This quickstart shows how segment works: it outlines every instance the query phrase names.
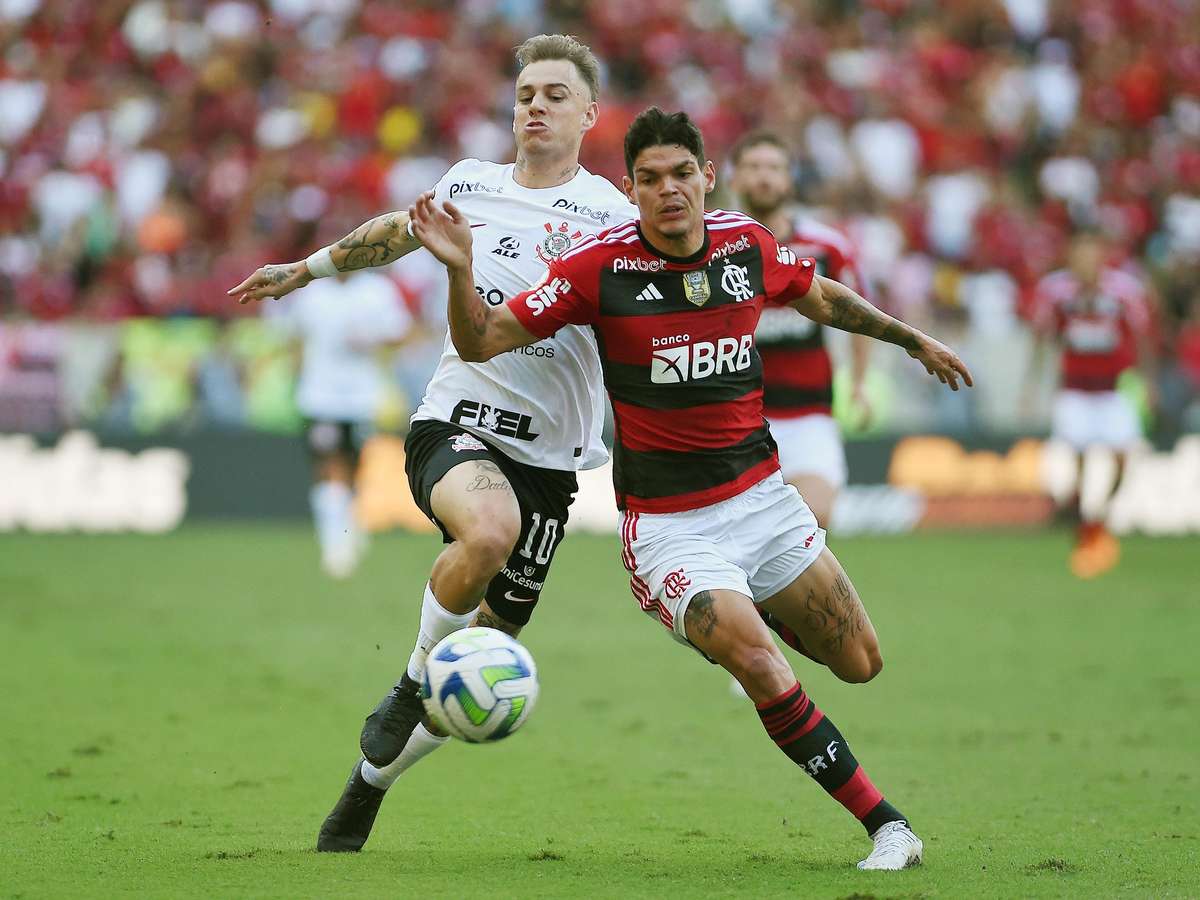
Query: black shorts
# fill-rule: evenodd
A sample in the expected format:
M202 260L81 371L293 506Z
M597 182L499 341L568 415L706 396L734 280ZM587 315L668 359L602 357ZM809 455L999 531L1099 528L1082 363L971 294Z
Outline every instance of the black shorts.
M452 467L469 460L489 460L499 467L511 484L520 508L521 534L507 564L490 582L484 596L495 612L514 624L523 625L528 621L545 582L554 554L563 537L571 503L578 488L575 472L535 467L514 461L501 451L460 426L433 420L419 420L413 423L405 442L406 470L412 495L423 512L441 530L446 544L454 540L432 511L431 496L433 488Z
M356 464L363 447L374 432L374 428L370 423L357 421L307 418L304 421L304 443L311 456L318 459L336 454L342 454L347 456Z

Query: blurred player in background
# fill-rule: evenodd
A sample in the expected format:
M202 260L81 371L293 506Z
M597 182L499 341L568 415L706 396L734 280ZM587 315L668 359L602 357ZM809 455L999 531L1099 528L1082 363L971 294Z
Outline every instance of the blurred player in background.
M1139 364L1153 405L1154 359L1147 294L1141 282L1127 271L1106 265L1107 245L1099 235L1086 233L1075 236L1069 247L1067 267L1045 276L1036 287L1034 319L1038 335L1027 392L1043 365L1050 343L1061 346L1061 381L1053 411L1052 438L1069 446L1078 456L1077 484L1080 520L1076 544L1070 558L1070 569L1079 577L1090 578L1109 570L1119 561L1119 544L1104 526L1109 504L1119 485L1126 454L1142 440L1137 410L1116 388L1118 376L1132 365ZM1088 450L1110 450L1115 467L1099 461L1093 471Z
M605 409L599 359L591 329L569 328L545 340L477 365L464 362L447 336L443 355L406 439L406 466L413 497L450 544L436 560L424 596L418 635L404 675L368 717L360 736L361 758L318 836L318 851L358 851L367 840L385 792L405 770L448 740L422 724L423 708L419 693L429 650L444 636L474 623L516 635L530 619L559 544L577 485L576 470L602 465L609 457L601 437ZM509 166L468 158L451 167L432 192L439 202L454 201L470 219L477 250L470 278L473 297L494 308L543 279L548 265L586 236L633 217L636 210L611 183L579 166L579 146L598 116L599 63L587 47L564 35L539 35L518 47L513 128L517 161ZM369 221L342 240L300 262L263 267L229 292L243 302L281 296L319 277L345 270L387 264L420 247L406 212L392 212Z
M833 366L825 343L825 327L788 309L765 309L754 338L763 364L763 406L778 447L782 476L797 488L822 527L828 527L836 496L847 480L846 458L839 429L832 415ZM791 161L783 140L767 130L750 133L736 143L729 154L732 167L730 185L742 210L771 229L779 243L801 257L815 259L818 273L840 282L870 300L850 239L840 231L788 208L793 196ZM855 333L850 338L852 400L866 420L870 413L864 389L871 340Z
M447 265L450 282L450 333L463 358L484 361L545 339L571 325L593 327L604 362L604 380L615 412L614 471L625 563L637 603L681 641L728 669L755 703L762 725L784 753L859 820L875 844L858 868L895 870L921 863L923 846L900 811L874 786L837 728L808 698L757 611L760 603L796 633L811 655L845 681L869 682L883 666L875 631L849 578L825 543L825 534L796 490L781 478L775 443L762 415L762 369L752 338L763 306L793 306L790 313L897 344L953 389L972 380L964 365L948 347L877 310L847 287L815 273L814 259L800 259L761 224L739 213L704 210L705 196L715 187L715 168L704 157L702 135L686 115L650 108L636 118L625 135L626 193L639 204L639 221L604 230L554 261L542 283L495 308L481 302L472 287L474 247L471 223L453 203L435 203L433 194L423 194L409 213L425 246Z
M366 541L354 515L354 487L360 453L373 428L387 391L380 350L402 341L413 323L395 283L381 274L362 272L321 280L285 306L274 307L275 317L302 345L302 359L296 397L297 407L305 419L304 440L314 462L314 483L309 497L325 572L336 579L350 576L359 563Z

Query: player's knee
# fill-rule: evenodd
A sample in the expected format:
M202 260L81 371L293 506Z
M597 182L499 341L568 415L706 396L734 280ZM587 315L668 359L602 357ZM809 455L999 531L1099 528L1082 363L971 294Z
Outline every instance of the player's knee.
M519 536L519 521L509 522L502 518L476 522L459 537L463 544L471 564L481 573L492 575L498 572L503 568L514 548Z
M727 666L740 683L749 690L754 687L765 693L773 693L775 688L782 682L794 682L794 676L786 660L773 644L766 646L748 644L735 648L730 655Z

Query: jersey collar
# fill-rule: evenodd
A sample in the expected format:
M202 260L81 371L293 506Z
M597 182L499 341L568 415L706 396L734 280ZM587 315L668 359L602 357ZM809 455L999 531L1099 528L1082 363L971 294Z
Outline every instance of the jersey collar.
M672 256L660 251L651 244L642 232L639 221L636 226L638 235L642 246L653 255L669 263L677 265L692 265L701 261L707 256L711 246L711 237L706 225L702 246L694 253L685 257Z

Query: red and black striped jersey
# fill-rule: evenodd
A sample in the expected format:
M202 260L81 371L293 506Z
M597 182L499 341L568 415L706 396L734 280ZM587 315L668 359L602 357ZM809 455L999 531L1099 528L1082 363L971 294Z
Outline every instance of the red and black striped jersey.
M740 493L778 469L776 448L762 414L762 365L753 340L763 307L780 306L809 292L816 265L777 243L768 228L737 212L705 212L706 239L698 253L684 259L661 255L643 240L637 222L626 223L587 239L552 263L543 282L507 301L510 309L527 330L542 339L568 324L592 326L615 419L614 482L619 508L651 513L680 511L710 505Z
M832 365L824 340L824 327L806 318L790 315L790 310L766 309L756 331L756 344L762 357L765 414L773 418L787 418L817 413L830 414L832 405ZM865 283L860 274L851 242L842 232L814 220L798 219L793 222L790 234L777 236L779 243L788 247L799 257L815 259L816 273L839 281L866 297Z
M1063 346L1062 365L1062 386L1067 389L1087 391L1110 391L1115 389L1118 375L1136 362L1136 337L1149 329L1149 316L1145 292L1139 280L1125 271L1110 268L1102 272L1095 290L1086 290L1069 270L1056 271L1044 277L1036 287L1034 314L1035 324L1042 331L1060 337Z

